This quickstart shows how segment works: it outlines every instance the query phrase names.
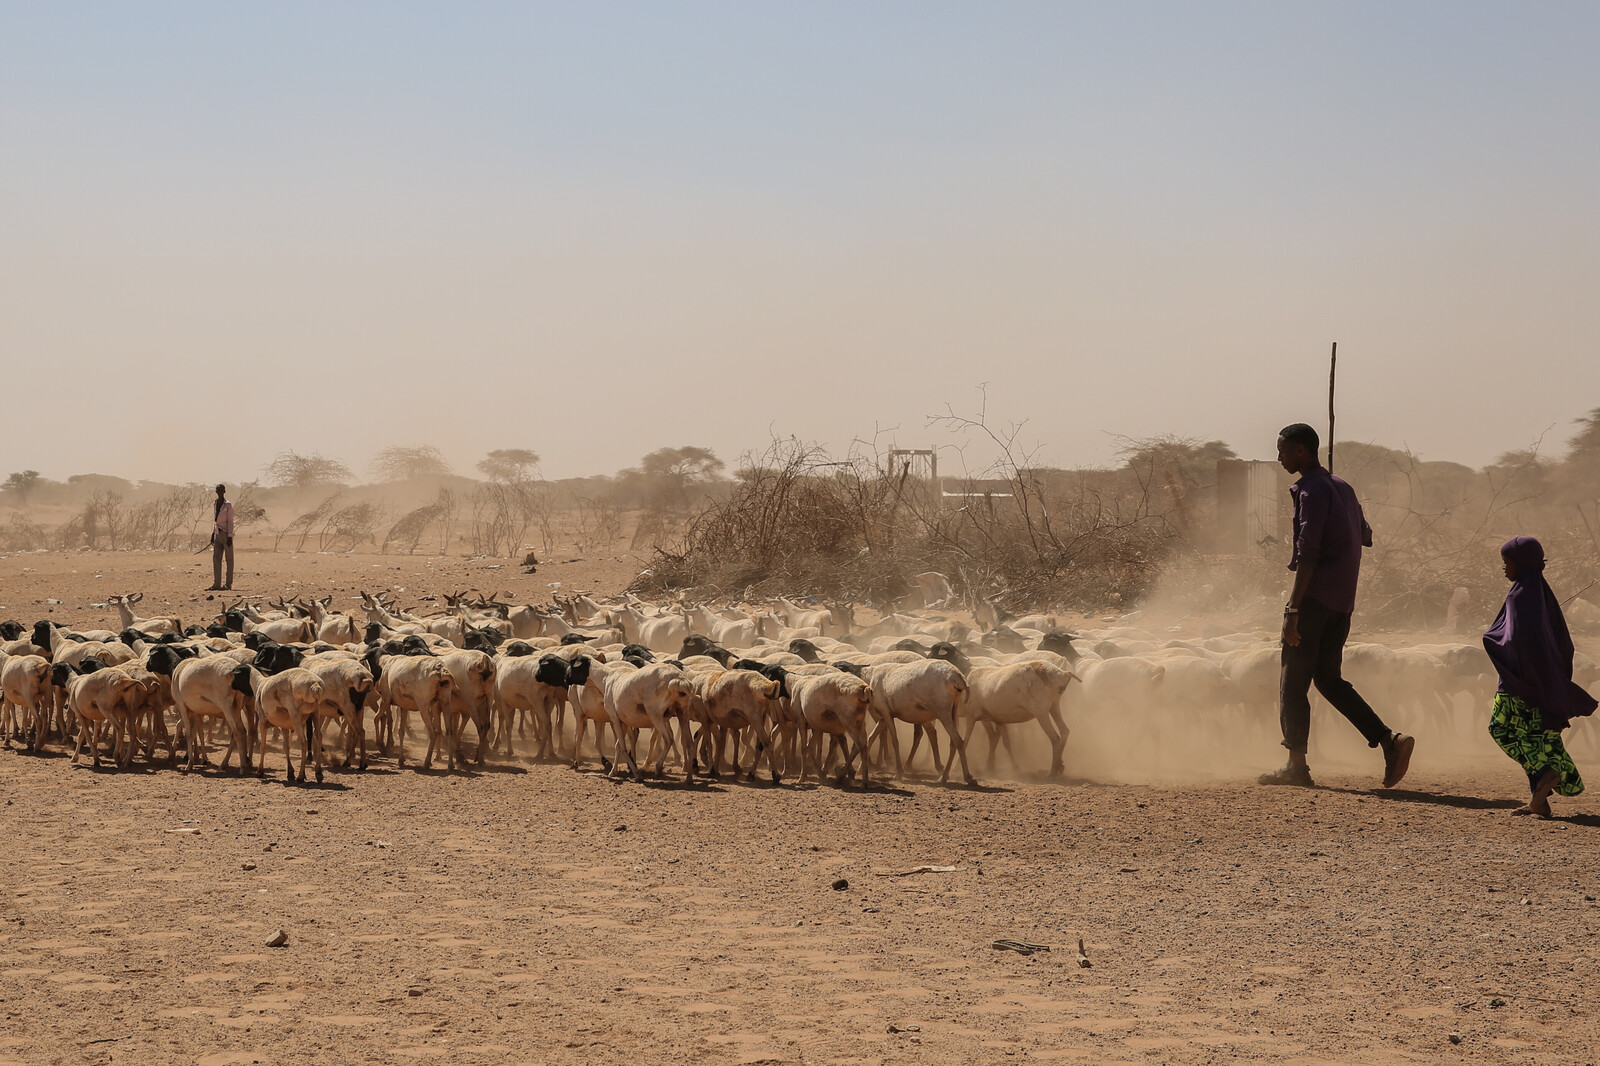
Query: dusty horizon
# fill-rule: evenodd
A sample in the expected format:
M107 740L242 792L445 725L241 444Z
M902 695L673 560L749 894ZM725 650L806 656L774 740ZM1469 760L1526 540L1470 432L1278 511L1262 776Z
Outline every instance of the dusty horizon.
M310 444L297 443L265 453L260 465L252 470L220 470L219 464L198 467L190 460L172 465L194 475L182 476L162 467L171 457L151 459L157 469L139 469L118 461L83 469L68 469L58 461L54 469L28 462L29 451L12 440L0 445L0 476L32 469L51 481L64 482L72 476L104 475L135 483L170 484L271 484L264 471L275 456L289 450L304 455L318 454L348 465L353 476L336 482L352 486L381 485L392 481L371 470L371 460L383 447L425 445L437 446L450 467L449 475L483 480L477 465L492 449L476 452L436 440L420 440L390 441L345 455ZM959 433L936 427L908 440L906 434L887 434L879 440L879 451L887 451L897 439L903 447L936 447L939 451L942 476L956 476L964 472L981 477L993 462L995 450L974 431ZM541 456L536 476L549 481L613 476L625 469L638 466L643 455L657 449L699 444L698 440L661 440L610 468L556 470ZM1533 428L1520 443L1504 452L1537 446L1541 458L1560 460L1567 452L1567 443L1577 426L1547 425ZM1277 425L1243 443L1210 436L1194 436L1196 442L1221 439L1242 458L1272 460ZM1035 466L1068 469L1108 469L1122 464L1116 452L1132 435L1114 434L1113 447L1096 462L1058 464L1043 458ZM745 455L759 457L770 437L729 452L712 449L725 465L724 475L732 475ZM1412 450L1419 461L1456 463L1477 470L1492 464L1502 451L1478 464L1450 455L1426 454ZM872 454L871 440L858 436L828 450L835 456L844 456L854 446ZM1404 451L1404 444L1378 440L1354 440L1340 437L1335 445L1370 445ZM1027 440L1031 425L1023 427L1022 440L1037 448L1037 442ZM1053 458L1055 452L1046 445L1037 454Z

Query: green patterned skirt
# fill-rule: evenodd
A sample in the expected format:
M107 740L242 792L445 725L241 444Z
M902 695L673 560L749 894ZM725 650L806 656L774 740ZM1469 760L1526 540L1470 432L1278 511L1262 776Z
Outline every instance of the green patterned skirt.
M1564 746L1560 732L1544 730L1540 711L1518 698L1499 692L1494 697L1489 732L1496 743L1527 772L1531 790L1547 770L1554 768L1561 776L1556 792L1563 796L1576 796L1585 789L1576 766Z

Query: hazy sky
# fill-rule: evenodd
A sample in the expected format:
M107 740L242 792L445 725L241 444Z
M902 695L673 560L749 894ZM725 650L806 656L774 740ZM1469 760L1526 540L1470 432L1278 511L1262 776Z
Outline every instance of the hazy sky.
M1328 342L1341 342L1341 434L1480 465L1600 405L1600 3L1564 3L818 3L0 3L0 468L169 479L245 479L281 449L320 450L361 469L383 444L435 443L464 472L489 448L533 447L551 477L611 471L662 445L705 444L729 459L778 432L841 447L882 427L903 447L959 442L925 420L948 402L972 411L986 382L991 417L1022 421L1044 460L1067 466L1110 462L1118 434L1216 436L1263 457L1282 423L1324 419Z

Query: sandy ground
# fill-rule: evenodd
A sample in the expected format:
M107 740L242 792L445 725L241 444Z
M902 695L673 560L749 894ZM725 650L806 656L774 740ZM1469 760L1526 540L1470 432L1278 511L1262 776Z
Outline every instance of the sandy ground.
M1600 1040L1592 993L1600 976L1600 816L1591 795L1556 803L1564 819L1546 823L1508 817L1522 786L1515 766L1463 741L1422 743L1407 787L1383 793L1365 749L1332 741L1315 790L1268 790L1245 782L1280 756L1263 732L1214 765L1204 785L1098 783L1080 759L1066 784L985 778L983 789L943 788L921 777L874 790L613 782L566 768L498 758L483 773L396 771L388 759L309 788L142 766L124 774L72 766L58 748L38 757L0 751L0 1063L559 1062L991 1062L1029 1059L1101 1062L1596 1062ZM473 584L540 599L549 580L609 592L643 565L627 556L544 565L534 577L479 561L240 553L241 593L393 586L442 591ZM86 553L0 558L0 616L30 620L46 609L77 622L113 617L87 605L142 587L150 614L164 599L181 614L203 609L209 559L149 553ZM1001 937L1052 947L1029 957L991 947ZM956 871L891 876L923 865L956 866ZM1076 964L1080 936L1093 967Z

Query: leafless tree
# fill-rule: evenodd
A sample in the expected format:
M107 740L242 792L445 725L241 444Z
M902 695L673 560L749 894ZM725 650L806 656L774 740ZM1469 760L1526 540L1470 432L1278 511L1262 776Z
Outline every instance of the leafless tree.
M451 469L438 448L431 445L405 446L389 446L379 452L371 464L371 470L378 480L386 482L406 481L447 476L451 473Z
M303 454L290 451L280 452L264 469L265 480L271 485L304 489L320 486L347 483L353 479L353 473L344 463L317 453Z

